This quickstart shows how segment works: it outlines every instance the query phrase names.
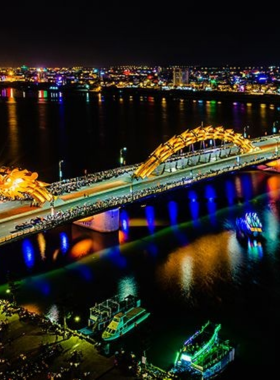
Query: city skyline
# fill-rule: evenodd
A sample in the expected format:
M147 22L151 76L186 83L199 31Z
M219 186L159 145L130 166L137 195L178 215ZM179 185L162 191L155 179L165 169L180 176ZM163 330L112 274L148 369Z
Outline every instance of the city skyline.
M279 65L280 55L278 49L280 38L277 24L271 20L269 27L264 24L268 21L257 22L255 18L243 19L231 17L227 14L207 13L200 13L191 9L185 10L179 5L167 10L163 7L146 8L140 5L132 8L132 3L107 5L89 4L76 8L55 3L51 0L43 8L32 0L25 4L13 5L5 4L1 6L2 19L0 27L2 45L0 59L0 66L19 66L23 65L39 67L56 66L78 66L141 65L269 65Z

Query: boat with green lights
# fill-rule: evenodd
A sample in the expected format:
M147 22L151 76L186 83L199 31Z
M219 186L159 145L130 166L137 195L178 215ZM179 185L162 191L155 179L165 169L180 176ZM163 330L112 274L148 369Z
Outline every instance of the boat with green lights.
M206 350L210 349L217 339L218 333L221 328L221 324L214 324L209 321L207 321L204 325L185 341L177 357L176 361L176 365L179 363L190 363L194 362L199 355L203 354Z
M235 348L227 341L219 339L219 333L221 329L221 324L214 324L209 321L204 325L190 337L186 340L177 355L172 372L179 374L186 374L186 373L194 375L202 375L202 379L209 379L213 378L223 371L229 363L233 361L235 356Z

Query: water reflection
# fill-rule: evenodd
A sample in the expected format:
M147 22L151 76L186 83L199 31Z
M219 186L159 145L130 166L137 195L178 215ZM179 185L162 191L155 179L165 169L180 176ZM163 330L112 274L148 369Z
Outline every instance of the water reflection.
M131 294L132 295L137 296L138 289L137 288L137 284L134 277L132 276L128 276L121 279L118 284L118 289L117 293L120 297L120 299L124 299L126 296Z
M35 262L34 251L31 241L29 239L25 239L23 242L23 247L24 261L26 265L27 268L31 268L33 267Z
M97 303L118 293L121 297L130 294L137 295L151 312L152 317L150 321L152 328L150 332L151 347L148 353L150 361L164 368L173 360L174 353L178 348L177 342L186 337L186 324L191 332L207 319L214 319L223 324L227 332L227 338L236 341L242 349L239 353L244 361L255 365L255 357L265 358L265 352L261 354L263 345L256 345L252 336L256 334L259 342L267 341L267 330L262 326L277 326L279 319L279 235L279 195L280 184L278 175L259 172L245 172L203 183L168 194L159 200L155 199L144 204L135 204L120 210L120 230L114 233L102 234L73 224L38 236L2 250L0 258L1 282L5 283L6 270L18 269L22 277L18 301L22 305L48 315L54 319L61 318L60 303L66 295L72 300L73 309L78 310L81 317L81 327L87 324L89 308ZM248 210L255 210L263 221L265 240L263 244L253 242L243 245L236 239L235 218ZM0 296L5 294L6 283L0 286ZM24 251L24 264L22 259Z
M150 205L148 205L145 207L146 219L148 228L151 234L155 231L155 220L154 207Z
M46 258L46 244L45 235L42 233L38 233L37 238L39 250L42 261L44 261Z
M222 207L227 207L227 227L234 231L236 215L241 214L241 210L260 209L265 227L265 233L271 247L277 246L277 239L279 232L278 224L279 219L278 192L280 185L280 179L276 175L264 173L244 172L233 177L221 179L220 183L216 181L208 182L174 193L174 200L168 194L166 200L135 206L133 210L128 208L120 209L120 226L119 231L108 234L99 233L74 224L62 227L54 231L44 232L15 244L16 249L13 249L13 260L11 260L10 247L3 247L0 259L0 280L3 284L6 280L6 272L15 270L13 263L17 262L16 272L21 276L50 270L60 266L67 265L91 254L111 249L111 258L123 268L127 265L121 256L122 252L121 246L125 246L131 242L136 241L143 236L152 236L158 231L168 226L173 226L173 236L180 245L189 240L180 232L179 224L188 220L192 226L194 236L202 230L201 217L207 214L209 226L215 229L219 228L220 220L217 211ZM149 247L148 251L158 252L157 243L153 248ZM262 208L262 203L268 203L269 208ZM250 244L247 248L251 250L257 248ZM23 263L18 256L22 251ZM258 192L264 194L256 197ZM250 200L255 196L254 203ZM262 250L258 248L260 255Z

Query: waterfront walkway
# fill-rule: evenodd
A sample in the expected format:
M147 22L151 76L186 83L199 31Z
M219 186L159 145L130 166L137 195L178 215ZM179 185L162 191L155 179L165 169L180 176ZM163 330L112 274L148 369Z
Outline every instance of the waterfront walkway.
M0 380L23 380L27 379L38 380L51 379L84 380L102 379L105 380L126 380L136 378L124 372L115 365L115 355L109 357L99 352L95 344L88 341L85 337L81 338L79 333L69 330L64 331L45 318L28 311L22 308L13 306L5 300L0 300Z

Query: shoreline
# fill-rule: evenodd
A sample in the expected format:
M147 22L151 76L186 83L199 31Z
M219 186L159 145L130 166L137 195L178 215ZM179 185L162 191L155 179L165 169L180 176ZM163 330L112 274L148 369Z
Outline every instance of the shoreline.
M221 91L213 90L209 91L201 90L192 91L194 90L174 89L166 90L159 88L160 89L148 88L137 88L126 87L120 88L112 86L104 87L97 91L95 88L87 89L76 86L62 86L58 88L52 88L54 84L40 83L4 82L3 81L0 85L0 89L12 88L19 91L37 91L44 90L52 92L57 92L68 95L86 94L87 93L96 96L100 95L109 96L117 96L121 97L128 96L152 96L162 98L173 98L193 100L226 101L253 102L258 102L268 104L280 104L280 94L256 94L241 92Z

